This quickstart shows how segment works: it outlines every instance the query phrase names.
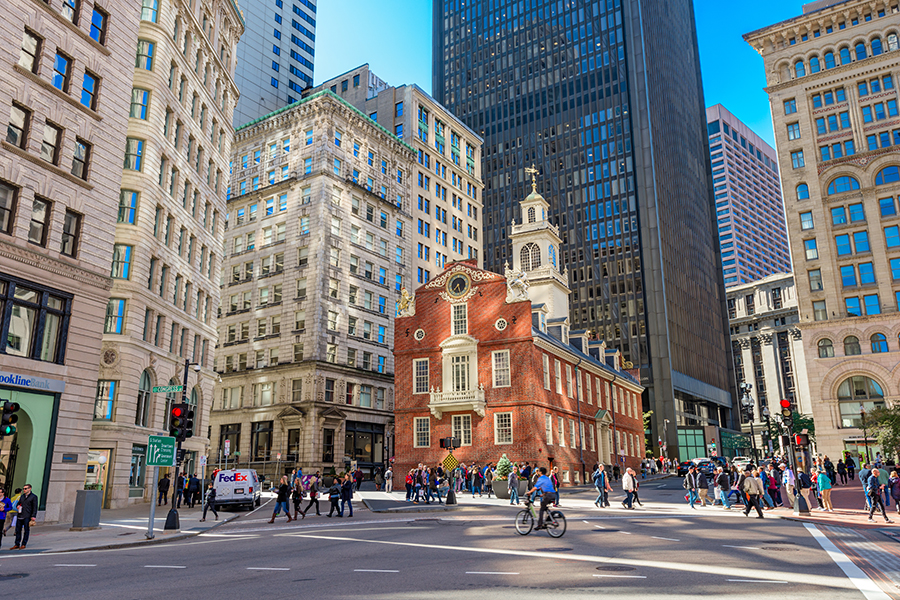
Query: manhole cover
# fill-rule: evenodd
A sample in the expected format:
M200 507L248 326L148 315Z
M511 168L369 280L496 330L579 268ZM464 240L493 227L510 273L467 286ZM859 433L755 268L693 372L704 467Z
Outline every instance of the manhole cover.
M572 548L540 548L535 550L535 551L544 552L565 552L572 551Z
M778 546L769 546L767 547L761 547L761 550L781 552L787 552L798 551L801 549L792 547Z
M6 574L0 575L0 581L4 580L8 580L22 578L29 576L27 573L14 573L12 574Z
M636 568L625 566L616 566L610 565L612 566L600 566L596 567L596 570L600 571L615 572L619 572L634 571Z

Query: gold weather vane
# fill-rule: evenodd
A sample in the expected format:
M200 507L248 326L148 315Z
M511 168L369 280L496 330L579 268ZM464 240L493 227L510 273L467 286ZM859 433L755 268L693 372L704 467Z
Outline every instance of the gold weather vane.
M527 167L524 169L526 173L531 175L532 179L532 187L533 193L537 194L537 189L536 176L540 171L535 167L534 162L530 168Z

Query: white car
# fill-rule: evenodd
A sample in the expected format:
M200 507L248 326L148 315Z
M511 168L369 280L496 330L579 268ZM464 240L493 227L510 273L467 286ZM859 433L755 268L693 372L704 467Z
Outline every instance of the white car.
M740 470L742 469L752 462L749 457L741 456L736 456L731 460L732 464Z

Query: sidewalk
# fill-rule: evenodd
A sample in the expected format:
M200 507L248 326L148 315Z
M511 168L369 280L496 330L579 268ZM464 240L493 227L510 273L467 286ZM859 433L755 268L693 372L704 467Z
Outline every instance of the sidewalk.
M154 522L154 539L148 540L146 536L149 522L150 504L144 503L120 509L106 509L101 511L100 529L81 531L73 531L70 524L45 525L39 524L31 527L29 543L25 551L11 551L15 538L13 528L5 535L0 550L0 558L51 552L67 552L119 548L166 542L189 538L208 531L222 524L252 513L219 511L219 518L217 522L211 510L207 513L207 522L200 522L202 514L199 504L192 509L183 504L179 511L180 529L178 533L164 533L166 517L171 505L157 507ZM263 506L267 500L268 495L264 493Z
M885 524L883 518L880 513L875 515L876 524L868 522L868 511L864 510L865 500L861 484L857 481L851 481L846 485L833 487L831 498L835 513L818 511L816 500L812 493L807 494L807 498L812 497L812 502L809 515L795 516L792 512L779 515L783 518L792 520L844 527L850 527L863 529L882 528L897 528L900 532L900 515L897 510L897 506L892 499L890 505L886 509L888 516L895 524Z

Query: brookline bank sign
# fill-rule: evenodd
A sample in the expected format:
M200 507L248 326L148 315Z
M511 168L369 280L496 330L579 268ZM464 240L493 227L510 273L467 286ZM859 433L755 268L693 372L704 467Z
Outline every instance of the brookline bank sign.
M5 385L29 389L39 391L55 392L62 393L65 389L65 381L30 376L26 376L10 372L0 371L0 385Z

